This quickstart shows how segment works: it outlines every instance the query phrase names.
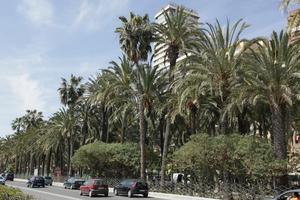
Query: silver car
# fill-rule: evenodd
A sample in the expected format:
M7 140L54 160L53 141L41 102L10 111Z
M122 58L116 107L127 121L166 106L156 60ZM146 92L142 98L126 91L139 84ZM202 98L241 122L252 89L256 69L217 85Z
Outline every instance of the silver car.
M0 177L0 185L5 185L5 178L1 176Z
M300 194L300 189L296 189L294 190L289 190L282 193L273 199L274 200L290 200L294 195L294 193L296 193Z

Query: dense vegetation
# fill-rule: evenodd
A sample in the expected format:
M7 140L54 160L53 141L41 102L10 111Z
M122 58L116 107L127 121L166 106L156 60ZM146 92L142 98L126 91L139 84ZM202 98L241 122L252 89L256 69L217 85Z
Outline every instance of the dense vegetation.
M206 179L217 177L225 182L232 177L239 176L240 181L270 180L273 176L280 176L279 183L286 184L288 149L287 142L292 133L297 132L299 128L299 109L300 47L298 42L290 44L289 36L285 31L273 32L270 38L256 38L249 40L242 37L248 26L242 19L233 24L228 22L224 27L219 21L202 25L191 23L183 9L179 7L176 11L165 14L166 24L151 24L148 15L141 16L130 13L129 19L120 16L121 26L115 30L119 37L122 54L117 61L110 62L108 67L84 83L81 77L71 75L70 80L64 79L58 91L63 107L48 119L44 119L41 112L29 111L23 116L14 120L12 124L14 134L1 139L0 148L0 170L10 169L17 173L32 174L34 169L38 168L41 174L48 174L59 168L64 176L83 173L106 176L116 168L122 169L111 176L139 176L144 179L146 170L160 171L161 185L164 185L165 175L168 170L187 172ZM152 48L154 43L158 44L154 54L160 50L159 45L165 45L165 67L151 66ZM185 55L186 59L178 61L180 55Z
M27 195L26 195L19 190L14 188L9 187L0 185L0 200L10 200L14 199L23 200L30 200L33 198L31 197Z

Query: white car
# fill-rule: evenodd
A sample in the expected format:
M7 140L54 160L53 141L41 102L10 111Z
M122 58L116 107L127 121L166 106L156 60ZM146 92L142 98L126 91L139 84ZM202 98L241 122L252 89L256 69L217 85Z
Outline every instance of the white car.
M0 177L0 185L5 185L5 178L1 176Z

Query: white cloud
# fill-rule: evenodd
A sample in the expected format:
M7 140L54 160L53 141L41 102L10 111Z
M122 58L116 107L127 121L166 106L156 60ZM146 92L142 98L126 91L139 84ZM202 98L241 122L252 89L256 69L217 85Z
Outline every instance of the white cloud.
M30 21L35 25L51 25L53 21L54 13L54 9L52 4L51 4L49 0L22 0L21 4L18 7L18 12L22 14Z
M31 109L44 110L45 104L46 103L43 99L43 93L39 83L37 80L33 80L27 73L23 73L25 74L22 74L11 76L6 77L7 82L10 87L12 93L13 93L15 100L17 100L19 104L19 107L23 110Z
M76 18L73 24L74 27L85 26L88 31L95 31L100 29L107 25L113 20L111 16L117 15L122 12L122 11L127 10L129 0L99 0L95 1L83 0L82 1L79 8L79 13Z

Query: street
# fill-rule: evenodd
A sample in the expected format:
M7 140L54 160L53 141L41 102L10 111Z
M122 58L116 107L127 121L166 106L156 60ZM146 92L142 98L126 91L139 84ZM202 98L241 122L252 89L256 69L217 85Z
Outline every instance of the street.
M10 186L17 188L21 190L25 193L31 195L36 199L34 200L75 200L90 199L90 197L86 196L80 196L79 194L79 190L73 190L65 189L60 187L52 186L47 186L44 188L27 188L26 184L23 182L18 182L14 181L14 182L7 181L5 185ZM97 198L105 200L105 199L114 200L128 199L128 197L124 196L116 196L112 193L110 193L108 197L99 196L97 197L93 197L93 199L97 199ZM141 199L145 199L141 196L136 196L133 198ZM149 199L154 200L159 200L158 198L154 198L148 197Z

